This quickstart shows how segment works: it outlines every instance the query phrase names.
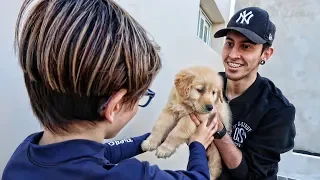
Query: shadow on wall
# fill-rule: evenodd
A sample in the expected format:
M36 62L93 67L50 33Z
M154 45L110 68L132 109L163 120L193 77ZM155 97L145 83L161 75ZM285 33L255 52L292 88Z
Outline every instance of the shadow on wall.
M295 0L284 0L280 1L272 0L267 1L259 0L238 0L236 3L236 11L246 6L258 6L267 10L276 26L277 30L274 44L275 52L268 63L260 69L261 74L271 79L282 91L287 97L296 107L296 125L297 135L295 141L295 150L299 152L316 155L320 154L320 141L315 140L319 133L320 127L320 88L319 74L320 64L318 58L319 45L316 39L320 39L320 35L318 32L320 25L320 17L319 13L320 5L320 1L310 0L305 0L301 1Z

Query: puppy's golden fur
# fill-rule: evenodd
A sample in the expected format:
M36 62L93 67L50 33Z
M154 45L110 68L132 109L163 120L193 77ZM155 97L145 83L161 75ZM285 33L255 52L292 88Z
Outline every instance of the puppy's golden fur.
M156 156L159 158L166 158L171 156L181 144L186 143L191 135L196 131L196 125L190 118L189 114L194 113L198 116L200 121L212 115L215 107L219 115L220 120L224 123L225 127L229 131L231 127L231 113L228 105L223 98L223 82L221 77L212 68L197 66L182 69L179 73L177 73L174 81L174 85L172 89L167 103L156 122L149 137L143 142L141 146L144 151L151 151L156 149ZM221 158L219 153L215 146L210 146L207 150L207 154L209 162L210 173L211 179L215 179L221 175Z

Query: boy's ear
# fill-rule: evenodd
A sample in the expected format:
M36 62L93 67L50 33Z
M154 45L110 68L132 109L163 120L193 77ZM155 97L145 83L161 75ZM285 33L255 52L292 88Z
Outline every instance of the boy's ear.
M122 104L122 100L124 96L127 92L127 90L123 89L121 89L113 95L112 96L109 100L109 101L104 110L103 113L104 116L108 123L112 124L116 115L117 115L121 108Z

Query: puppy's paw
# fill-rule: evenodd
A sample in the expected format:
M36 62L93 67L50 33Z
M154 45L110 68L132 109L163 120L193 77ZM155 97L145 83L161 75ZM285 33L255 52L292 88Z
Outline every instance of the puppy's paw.
M171 156L175 151L175 149L171 148L168 147L170 146L166 146L162 144L162 145L157 148L156 152L156 156L159 158L167 158Z
M155 150L158 146L157 143L156 143L153 141L149 139L147 139L143 141L141 145L142 150L145 151L151 151Z

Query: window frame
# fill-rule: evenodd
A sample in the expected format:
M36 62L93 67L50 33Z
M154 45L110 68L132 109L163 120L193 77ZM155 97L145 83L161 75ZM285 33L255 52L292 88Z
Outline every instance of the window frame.
M208 45L210 45L212 32L212 24L213 24L204 11L203 11L201 7L199 10L198 19L197 36ZM205 39L205 30L203 29L207 28L207 36ZM202 33L203 34L200 34L201 26L203 26ZM203 20L203 25L201 25L201 20Z

